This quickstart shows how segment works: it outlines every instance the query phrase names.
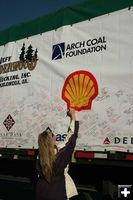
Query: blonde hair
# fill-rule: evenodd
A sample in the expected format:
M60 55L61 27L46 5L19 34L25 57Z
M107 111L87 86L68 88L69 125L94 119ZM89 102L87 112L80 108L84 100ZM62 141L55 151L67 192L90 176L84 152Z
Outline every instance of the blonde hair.
M52 132L49 132L45 131L40 134L39 133L38 139L39 153L40 159L40 163L42 170L42 172L44 176L48 182L51 182L53 175L53 166L55 159L55 154L54 145L52 141Z

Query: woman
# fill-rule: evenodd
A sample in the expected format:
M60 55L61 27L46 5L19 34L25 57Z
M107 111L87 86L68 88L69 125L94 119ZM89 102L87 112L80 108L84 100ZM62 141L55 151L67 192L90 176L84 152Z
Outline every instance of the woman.
M38 170L40 175L39 179L36 186L36 200L65 200L67 199L67 195L65 182L65 178L64 171L71 159L71 156L74 150L76 144L76 140L78 135L79 123L76 118L76 111L72 109L71 108L69 113L71 120L74 120L74 132L69 139L65 146L55 153L55 141L56 143L55 137L51 131L45 131L38 136L39 156Z

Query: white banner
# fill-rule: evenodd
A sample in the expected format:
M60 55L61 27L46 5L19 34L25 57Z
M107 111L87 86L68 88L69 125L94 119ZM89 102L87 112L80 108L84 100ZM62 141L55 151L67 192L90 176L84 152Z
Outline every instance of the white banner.
M67 107L72 106L78 110L80 119L80 129L76 149L81 149L98 151L111 150L126 151L128 150L133 151L133 138L132 134L133 130L133 42L132 38L133 34L133 14L132 10L125 9L111 14L102 16L75 24L71 26L64 26L58 29L12 42L0 47L0 91L1 95L0 102L0 147L8 147L37 148L37 138L39 133L49 126L57 136L57 143L65 138L67 131L67 127L69 120L65 115Z

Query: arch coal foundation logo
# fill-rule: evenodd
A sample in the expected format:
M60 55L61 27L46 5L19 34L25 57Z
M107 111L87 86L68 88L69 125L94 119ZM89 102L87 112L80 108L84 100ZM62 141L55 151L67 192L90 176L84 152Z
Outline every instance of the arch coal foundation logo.
M105 51L107 48L106 41L106 37L104 36L99 36L101 37L93 38L89 39L85 41L80 41L69 43L61 42L63 43L54 44L52 48L52 60L56 60L64 58L69 58L86 54L93 53L101 51Z
M9 114L6 119L5 119L3 123L8 131L12 128L15 123L15 122L11 115Z

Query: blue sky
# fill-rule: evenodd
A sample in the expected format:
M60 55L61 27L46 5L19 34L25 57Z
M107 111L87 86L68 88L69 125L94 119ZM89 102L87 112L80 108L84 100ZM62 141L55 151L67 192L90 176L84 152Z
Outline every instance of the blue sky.
M8 28L13 25L28 21L47 14L58 10L65 7L75 5L85 0L20 0L1 0L0 5L1 9L0 10L0 30L4 30Z

